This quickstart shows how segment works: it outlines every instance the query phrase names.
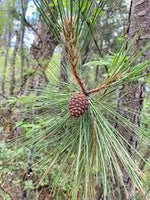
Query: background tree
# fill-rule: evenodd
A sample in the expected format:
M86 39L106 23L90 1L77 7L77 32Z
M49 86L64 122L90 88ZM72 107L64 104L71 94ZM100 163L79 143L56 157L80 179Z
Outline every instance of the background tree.
M141 45L143 46L147 44L149 40L150 34L150 30L149 26L150 22L149 12L150 6L150 1L140 1L132 0L131 3L129 16L128 35L131 41L135 35L141 32L141 33L137 39L135 44L134 47L134 52L131 53L133 54L137 54L137 52L141 51ZM118 101L120 113L131 121L139 126L140 126L141 122L141 114L145 92L145 83L138 81L140 82L136 82L129 85L124 85L120 88L119 97L119 103ZM131 145L137 148L138 142L138 138L133 135L132 132L129 134L120 126L119 125L119 130L122 134L128 141ZM130 197L121 197L124 199L134 199L135 194L135 187L134 183L131 183L127 174L125 174L124 177L125 183L128 184L130 189L131 189L130 193ZM141 59L144 60L148 59L150 56L150 50L147 50ZM130 110L133 112L124 111L122 108L126 108L126 107ZM131 149L128 147L129 152L133 153ZM147 71L147 69L145 73L149 72Z

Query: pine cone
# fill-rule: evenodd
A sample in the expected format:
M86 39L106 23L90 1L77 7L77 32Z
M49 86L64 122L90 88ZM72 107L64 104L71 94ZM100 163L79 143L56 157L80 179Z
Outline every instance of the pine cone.
M81 93L76 93L75 95L74 93L70 100L69 107L70 115L73 117L79 117L84 114L88 111L89 103L88 97L85 94Z

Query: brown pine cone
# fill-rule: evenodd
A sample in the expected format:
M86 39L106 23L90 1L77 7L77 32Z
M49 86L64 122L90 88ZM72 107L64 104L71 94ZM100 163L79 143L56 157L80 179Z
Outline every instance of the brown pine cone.
M85 94L81 93L75 93L77 94L73 94L70 100L69 107L70 115L73 117L79 117L84 114L87 113L89 105L89 101L88 98Z

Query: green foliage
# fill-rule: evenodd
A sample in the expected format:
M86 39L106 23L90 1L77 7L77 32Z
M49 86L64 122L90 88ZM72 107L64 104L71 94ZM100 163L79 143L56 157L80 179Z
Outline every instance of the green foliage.
M59 83L60 69L61 54L59 53L54 53L52 59L50 61L46 70L47 77L48 77L52 85L56 85L56 87Z
M0 22L0 36L3 33L5 29L11 30L10 29L12 28L14 20L18 16L16 12L15 5L16 0L7 0L1 3L0 18L1 19Z
M33 182L32 180L27 180L29 181L25 181L25 185L24 189L28 190L29 189L34 189Z
M3 32L3 30L6 24L6 20L5 15L3 11L0 11L0 20L1 18L0 23L0 36Z
M128 190L123 180L123 170L125 169L138 190L144 194L145 192L145 185L149 188L149 178L139 168L139 160L143 160L146 162L142 156L143 149L134 149L129 143L114 126L116 122L124 128L127 133L136 135L144 147L149 144L149 107L149 101L145 101L145 104L142 115L142 123L141 128L122 116L117 110L117 105L115 92L120 84L126 84L143 79L145 80L143 73L150 63L150 59L142 63L136 64L139 59L149 48L150 44L148 44L137 54L132 54L134 44L139 35L137 35L130 43L126 49L128 40L122 44L120 49L117 53L106 56L97 60L86 63L80 69L84 78L87 77L83 69L88 68L88 72L93 79L96 66L108 68L108 72L102 75L99 87L106 85L99 93L88 96L90 102L90 106L87 114L79 118L71 118L69 112L69 100L72 93L80 91L78 84L74 82L73 75L69 75L69 81L60 89L60 82L59 78L60 70L60 54L55 53L46 70L46 74L50 82L48 85L41 85L36 96L35 91L31 91L28 96L24 95L10 98L6 101L2 102L2 106L16 110L21 119L16 122L14 129L21 128L22 132L21 136L14 136L8 143L0 142L0 161L1 181L11 171L14 175L21 169L27 173L30 163L34 176L34 180L26 180L23 184L24 190L32 190L37 189L41 186L51 186L53 195L56 200L61 200L67 198L73 200L81 200L96 199L97 192L96 188L102 183L103 187L104 199L110 199L114 189L113 185L118 185L118 193L120 193L120 185L124 188L128 195ZM75 18L75 42L78 44L77 49L79 54L87 39L88 34L93 27L98 17L102 17L104 13L103 8L105 1L81 1L53 0L50 4L45 0L40 1L34 0L35 3L44 20L51 29L53 28L55 34L62 43L66 33L64 29L64 18L71 19L72 25ZM122 110L140 116L135 111L123 106ZM15 186L20 184L22 178L18 177L12 182ZM17 60L17 68L19 71L20 65L20 59L18 55ZM127 150L127 146L135 154L134 158ZM32 73L29 69L25 69L25 75ZM88 88L94 85L88 80ZM7 78L9 71L9 67L7 70ZM147 168L150 166L147 161ZM3 58L1 56L0 64ZM16 77L18 80L18 73ZM90 27L86 24L89 23Z
M81 36L82 34L82 41L85 42L89 33L87 23L88 21L91 27L92 28L95 23L98 16L102 15L102 9L105 3L105 0L98 1L98 2L94 0L90 1L89 0L85 1L86 0L78 1L62 1L64 0L58 1L59 0L53 1L49 4L46 0L42 0L41 2L38 0L34 0L34 2L44 20L47 24L48 26L53 28L52 30L58 39L58 40L63 39L63 38L66 34L64 26L64 20L69 19L73 27L74 22L75 24L75 31L74 29L75 35L75 41L77 42ZM50 17L49 16L48 18L46 13L49 13ZM52 11L52 7L53 5L53 9Z
M138 190L144 192L144 187L145 177L142 171L138 167L138 160L143 159L141 154L130 145L122 136L114 126L115 122L124 127L126 132L134 134L141 140L144 145L148 145L146 129L144 127L140 128L125 118L116 110L117 106L113 100L114 98L114 90L122 83L127 83L133 80L138 80L141 74L149 64L149 60L145 63L135 64L137 59L149 48L149 44L143 51L136 55L130 57L129 55L135 41L125 52L124 44L120 51L105 62L102 60L96 62L96 64L107 64L108 68L108 75L101 84L107 83L118 74L122 75L109 84L105 93L102 92L98 95L89 96L90 106L88 113L82 117L73 119L69 114L68 107L70 95L78 89L77 85L68 84L62 89L48 86L40 89L38 97L31 93L28 97L22 96L15 99L13 98L9 100L9 104L21 108L21 112L19 112L24 120L22 122L22 127L25 133L17 139L17 143L21 143L21 149L27 148L31 150L34 149L32 154L34 161L32 168L39 180L34 184L38 186L47 183L47 176L51 178L53 192L60 200L62 191L65 196L73 200L95 198L96 194L95 188L99 185L100 181L102 181L104 192L104 199L111 198L113 191L113 184L122 185L128 194L128 191L123 181L123 168L125 168ZM133 158L127 150L126 145L130 147L137 157L134 161ZM136 112L126 108L121 108L129 112ZM27 187L32 187L32 184L27 182ZM57 186L61 186L61 190L57 191Z

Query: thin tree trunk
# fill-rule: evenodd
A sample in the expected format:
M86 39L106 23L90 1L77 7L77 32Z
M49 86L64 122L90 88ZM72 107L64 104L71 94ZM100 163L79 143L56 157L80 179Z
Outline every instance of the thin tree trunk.
M20 48L21 60L20 75L20 90L21 94L22 92L21 90L24 83L24 74L23 76L25 62L25 58L24 45L25 28L25 23L26 22L22 21L21 26L21 35ZM22 11L24 17L25 19L26 12L27 10L28 0L24 0L26 1L21 1Z
M20 36L18 31L16 31L16 41L13 52L10 65L11 66L10 73L10 84L9 91L9 95L13 95L14 94L15 84L15 71L16 57L18 51L20 40Z
M10 84L9 91L9 95L13 95L14 94L15 84L15 70L16 58L19 46L20 38L19 32L17 30L16 33L16 41L13 52L11 59L10 66L11 66L10 73Z
M24 74L23 76L25 62L24 49L24 39L25 31L25 27L23 24L22 26L21 30L22 29L21 39L20 50L21 56L21 60L20 75L20 91L24 82Z
M10 43L11 37L11 33L12 32L8 31L8 36L6 46L6 51L4 61L4 66L2 74L2 95L5 95L5 87L6 75L6 71L8 63L9 53Z

